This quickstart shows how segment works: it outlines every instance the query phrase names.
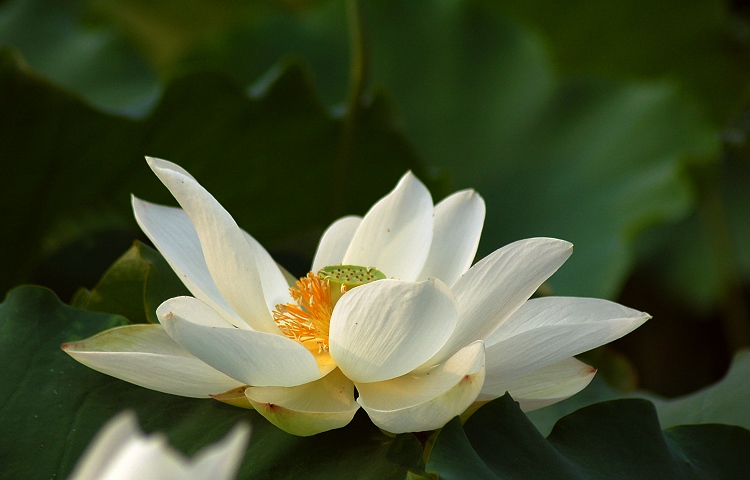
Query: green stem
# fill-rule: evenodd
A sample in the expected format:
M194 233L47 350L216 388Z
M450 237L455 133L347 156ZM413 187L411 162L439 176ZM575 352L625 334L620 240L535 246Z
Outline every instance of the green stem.
M369 75L369 57L363 31L363 21L358 0L347 0L347 9L351 55L350 66L350 86L348 94L346 115L343 121L338 153L335 164L335 181L339 184L345 184L350 177L350 168L355 152L359 121L365 105L365 97ZM333 207L335 215L339 216L345 212L346 207L343 203L343 199L335 199Z

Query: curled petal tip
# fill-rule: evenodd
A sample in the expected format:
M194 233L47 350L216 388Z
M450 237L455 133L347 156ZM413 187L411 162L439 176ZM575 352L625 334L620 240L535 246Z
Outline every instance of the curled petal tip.
M254 409L245 393L247 386L242 386L217 394L209 394L208 396L213 399L233 406L249 409Z

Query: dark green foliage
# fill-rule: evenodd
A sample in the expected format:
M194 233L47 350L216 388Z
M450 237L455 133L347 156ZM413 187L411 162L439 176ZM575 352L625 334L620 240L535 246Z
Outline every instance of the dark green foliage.
M142 120L131 120L96 111L80 100L29 73L10 50L0 51L0 118L0 156L18 159L13 166L13 181L0 191L0 212L6 220L3 232L4 245L0 257L4 267L0 280L0 291L16 283L35 279L34 271L43 260L72 242L103 231L122 230L139 235L130 208L130 193L153 202L175 203L142 159L145 154L171 160L189 170L225 207L242 227L266 245L275 245L292 258L311 258L319 235L330 222L347 213L363 213L394 186L401 175L411 169L429 184L429 179L405 141L391 126L385 100L378 98L364 108L355 129L347 131L353 147L342 153L342 120L331 116L316 99L304 69L295 63L278 70L258 95L249 98L240 86L219 75L197 74L172 83L154 111ZM344 201L330 188L334 180L340 185L352 185L360 194ZM81 277L77 269L66 273L84 285L98 277ZM83 272L91 258L81 259Z
M488 404L471 417L462 430L456 418L438 434L427 464L427 471L438 473L441 479L481 478L510 480L551 479L581 480L586 479L740 479L750 468L750 431L742 428L723 425L680 426L662 432L653 405L644 400L615 400L586 407L561 419L546 439L535 429L511 397L507 395Z

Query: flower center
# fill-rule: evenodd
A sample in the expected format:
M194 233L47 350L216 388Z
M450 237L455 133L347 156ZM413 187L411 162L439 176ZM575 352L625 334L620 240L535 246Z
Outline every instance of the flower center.
M305 346L312 354L327 355L329 347L328 343L330 320L335 305L344 293L354 288L378 280L385 279L385 275L373 268L348 265L323 267L317 274L310 272L299 280L289 291L295 303L277 305L273 312L273 318L283 334Z

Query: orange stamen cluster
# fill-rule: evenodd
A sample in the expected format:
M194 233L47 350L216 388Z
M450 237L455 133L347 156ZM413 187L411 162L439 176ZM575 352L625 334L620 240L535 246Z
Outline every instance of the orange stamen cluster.
M290 287L290 294L297 304L278 304L273 312L273 318L283 334L300 343L313 353L326 353L329 347L328 342L330 320L333 309L331 298L329 282L310 272L304 277L297 281L294 287Z

